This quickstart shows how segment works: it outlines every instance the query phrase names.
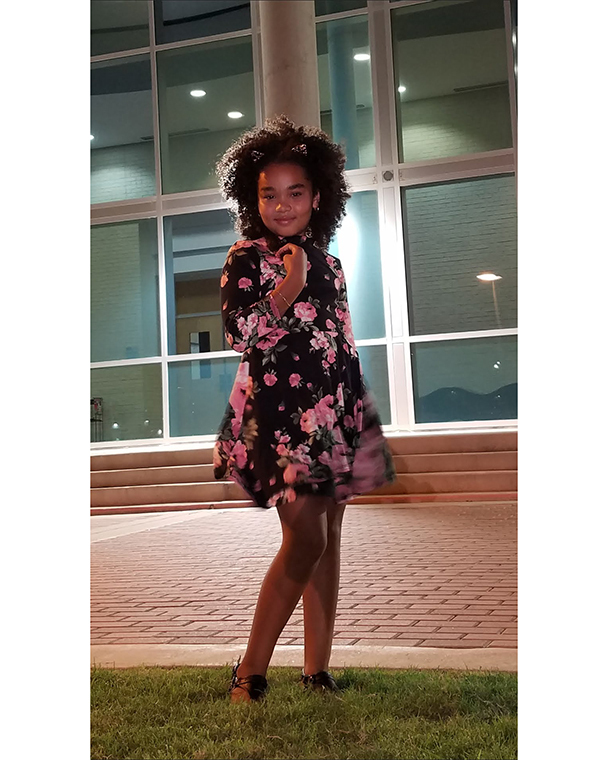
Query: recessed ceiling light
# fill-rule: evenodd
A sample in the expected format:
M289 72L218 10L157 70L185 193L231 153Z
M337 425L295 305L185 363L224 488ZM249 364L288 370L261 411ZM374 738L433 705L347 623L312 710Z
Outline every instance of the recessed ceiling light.
M205 91L201 89L195 89L190 92L190 95L193 97L198 98L202 97L206 95Z
M478 275L477 274L477 279L484 281L495 281L501 279L502 279L502 277L493 273L492 273L486 272L488 273L482 273Z
M358 61L366 61L370 59L370 55L367 53L358 53L354 55L354 59Z
M400 93L404 93L406 91L406 87L402 85L401 84L398 88L398 92Z
M227 114L229 118L235 119L242 118L244 114L238 111L232 111Z

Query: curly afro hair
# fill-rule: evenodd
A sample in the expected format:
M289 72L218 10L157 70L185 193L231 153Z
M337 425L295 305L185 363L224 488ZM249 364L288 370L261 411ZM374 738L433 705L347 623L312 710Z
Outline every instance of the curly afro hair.
M284 114L266 120L263 128L254 128L242 134L223 155L216 167L220 188L224 198L230 201L238 232L249 239L266 237L272 250L279 247L279 238L269 231L263 223L258 211L258 194L257 185L260 172L270 163L294 163L303 167L313 186L313 193L320 192L319 210L312 215L310 222L312 242L322 249L326 248L343 219L347 200L352 196L348 193L344 174L345 156L343 149L331 140L325 132L314 127L303 126L297 127ZM293 149L305 145L305 149Z

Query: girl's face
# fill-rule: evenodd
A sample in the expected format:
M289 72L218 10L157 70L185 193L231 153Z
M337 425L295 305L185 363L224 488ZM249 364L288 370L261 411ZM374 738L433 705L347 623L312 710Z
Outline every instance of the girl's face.
M258 179L258 209L264 225L272 232L281 238L303 233L309 223L313 208L317 208L319 201L319 192L313 195L312 184L301 165L290 163L270 163L260 173Z

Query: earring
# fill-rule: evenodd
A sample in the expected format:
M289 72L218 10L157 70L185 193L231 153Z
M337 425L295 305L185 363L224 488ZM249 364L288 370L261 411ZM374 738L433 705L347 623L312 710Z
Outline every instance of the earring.
M308 225L304 232L306 238L311 239L313 234L312 229L310 225Z

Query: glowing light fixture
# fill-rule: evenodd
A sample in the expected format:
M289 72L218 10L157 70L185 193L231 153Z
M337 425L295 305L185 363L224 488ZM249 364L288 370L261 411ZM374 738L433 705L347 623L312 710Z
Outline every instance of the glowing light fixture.
M367 53L358 53L354 55L354 60L361 61L366 61L370 59L370 55Z
M235 119L242 118L244 114L239 111L232 111L227 114L229 118Z
M477 279L487 282L492 282L497 280L502 279L502 277L493 273L488 272L477 275Z
M93 141L94 137L91 133L90 138L91 141L92 139Z
M402 85L401 84L398 88L398 92L400 93L404 93L406 91L406 87Z
M202 97L206 95L205 91L201 89L195 89L190 92L190 95L193 97L198 98Z

